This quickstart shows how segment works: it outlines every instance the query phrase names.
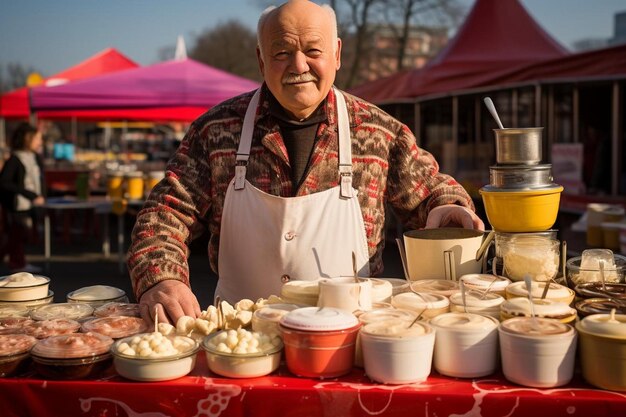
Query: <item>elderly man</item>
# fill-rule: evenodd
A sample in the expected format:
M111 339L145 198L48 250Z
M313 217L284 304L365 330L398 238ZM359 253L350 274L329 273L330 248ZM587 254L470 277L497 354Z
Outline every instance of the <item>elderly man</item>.
M258 26L258 62L265 81L259 90L238 96L211 109L194 122L167 168L166 178L154 189L137 219L128 261L132 282L145 319L152 320L156 310L161 322L176 322L181 315L197 316L201 310L190 288L187 260L189 243L205 225L210 230L209 259L219 278L216 295L233 303L242 298L254 299L280 293L282 284L291 280L306 280L352 274L351 254L355 254L360 276L382 273L382 253L384 246L385 203L392 207L400 220L409 228L436 227L452 225L483 229L483 222L474 214L471 199L454 179L438 172L438 165L429 153L419 148L408 128L375 106L333 88L336 72L340 68L341 41L337 36L336 17L331 8L303 0L293 0L262 13Z

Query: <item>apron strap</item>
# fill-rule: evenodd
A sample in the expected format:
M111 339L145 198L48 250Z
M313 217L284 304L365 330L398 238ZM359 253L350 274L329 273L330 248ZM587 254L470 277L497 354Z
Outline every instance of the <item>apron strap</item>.
M352 177L351 137L350 133L347 108L343 94L338 89L333 88L336 99L337 116L338 124L339 154L340 195L344 198L353 198Z
M240 138L240 142L236 156L235 177L234 189L239 190L244 189L246 176L247 164L249 158L254 127L255 118L261 90L259 87L254 94L247 108Z
M339 157L340 196L344 198L353 198L352 177L352 169L351 140L347 108L344 97L340 91L333 87L336 100L337 117L338 125ZM248 106L245 114L239 146L237 151L235 171L234 186L235 190L244 190L247 167L247 163L249 158L254 127L255 118L260 96L260 89L257 89Z

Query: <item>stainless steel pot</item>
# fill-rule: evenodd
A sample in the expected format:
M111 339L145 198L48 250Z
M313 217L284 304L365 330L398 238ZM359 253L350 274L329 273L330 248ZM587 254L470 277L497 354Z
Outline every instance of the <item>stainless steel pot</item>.
M496 160L498 164L526 164L530 165L537 164L542 160L542 127L536 127L534 128L520 128L494 129L496 137Z
M551 164L539 164L535 165L495 165L490 167L490 184L495 187L510 189L535 189L550 186L553 182L553 178L551 168Z

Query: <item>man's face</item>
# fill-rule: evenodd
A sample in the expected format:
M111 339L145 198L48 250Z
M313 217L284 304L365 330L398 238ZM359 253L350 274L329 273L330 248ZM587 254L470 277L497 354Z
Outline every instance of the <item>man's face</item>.
M308 117L326 97L334 82L336 72L340 66L341 41L337 39L334 45L333 22L328 13L312 3L298 2L293 7L285 6L269 17L261 33L260 40L262 51L257 50L260 68L269 89L285 110L298 120Z

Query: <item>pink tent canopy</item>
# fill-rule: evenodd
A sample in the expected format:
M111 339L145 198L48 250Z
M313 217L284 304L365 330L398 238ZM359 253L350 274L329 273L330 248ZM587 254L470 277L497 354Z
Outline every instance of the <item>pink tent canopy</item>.
M423 68L402 72L354 88L349 92L373 102L381 103L443 93L486 85L496 76L508 72L513 68L565 56L568 52L562 47L541 28L517 0L477 0L461 28L443 51Z
M91 114L93 119L138 119L137 115L158 114L158 119L180 120L185 118L176 117L176 109L186 109L185 114L192 119L196 116L195 111L203 111L227 99L259 87L258 83L200 63L190 59L171 61L94 78L56 87L42 87L34 88L31 93L32 108L37 111L71 111L79 116ZM163 108L171 109L173 117L163 114ZM155 118L144 117L143 120Z
M83 79L94 76L139 67L137 64L113 48L107 48L82 62L50 77L45 80L43 85L59 85L68 82ZM28 100L29 88L24 87L9 92L0 96L0 117L11 118L28 118L30 114L30 109Z

